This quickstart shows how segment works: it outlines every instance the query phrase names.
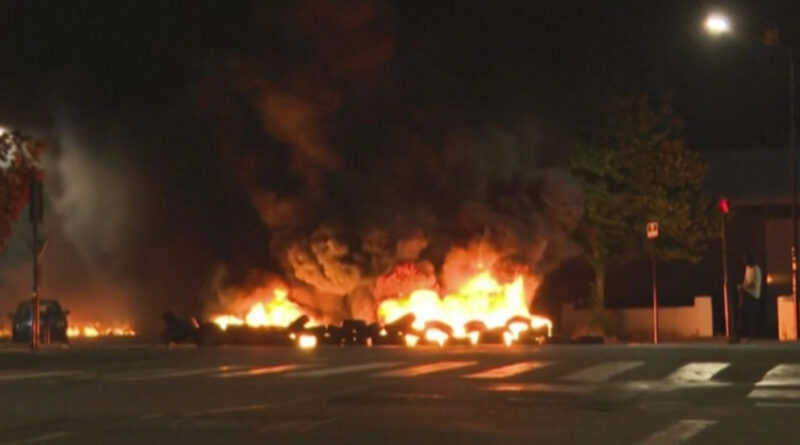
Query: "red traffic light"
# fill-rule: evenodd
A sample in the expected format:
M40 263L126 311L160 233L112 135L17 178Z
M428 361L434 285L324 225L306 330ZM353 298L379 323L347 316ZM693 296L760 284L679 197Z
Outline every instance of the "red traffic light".
M730 210L729 202L728 202L727 198L723 197L722 196L719 200L719 205L720 211L724 214L728 214Z

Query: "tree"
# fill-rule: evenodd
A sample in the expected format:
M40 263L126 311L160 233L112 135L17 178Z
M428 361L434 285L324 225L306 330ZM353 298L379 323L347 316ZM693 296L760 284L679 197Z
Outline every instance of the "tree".
M37 166L38 161L46 147L44 143L35 140L18 132L0 131L0 250L4 249L6 239L10 236L14 224L28 201L29 193L29 185L32 178L37 177L41 178L42 172Z
M586 248L586 256L596 276L592 288L592 306L601 310L605 299L605 278L608 270L645 257L653 252L660 261L699 261L716 232L712 200L703 194L702 188L706 167L699 153L686 147L682 121L674 114L669 94L655 98L645 94L634 94L614 101L609 111L606 125L597 135L577 150L571 161L571 168L583 184L586 202L586 212L581 232ZM646 223L652 220L659 222L659 237L654 244L645 238Z

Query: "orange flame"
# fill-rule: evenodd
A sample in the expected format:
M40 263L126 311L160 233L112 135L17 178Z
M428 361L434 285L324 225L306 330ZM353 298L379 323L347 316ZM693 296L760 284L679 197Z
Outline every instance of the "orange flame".
M419 331L424 330L427 323L434 321L447 324L452 330L452 338L468 338L472 344L477 344L480 333L466 332L466 324L472 322L481 322L487 329L502 328L514 317L523 317L530 320L530 324L518 320L509 324L507 333L504 337L504 342L508 345L518 340L521 333L530 329L539 329L547 326L549 336L552 323L548 319L530 314L525 296L524 279L520 274L511 283L501 284L487 271L483 271L469 279L457 292L441 297L436 291L429 289L421 289L414 291L405 298L385 300L379 305L378 314L382 322L391 323L411 313L416 317L412 327ZM446 342L449 335L440 329L431 328L425 331L426 340L442 345ZM406 341L409 345L417 343Z
M302 349L314 349L317 345L317 337L313 335L305 334L299 336L297 340L298 346Z
M256 303L250 308L244 319L232 314L223 314L212 317L212 321L224 330L233 325L237 326L246 325L252 327L278 326L285 327L300 317L304 315L304 313L299 306L288 299L288 290L282 287L277 287L271 290L272 296L267 302L267 296L257 295L257 298L265 300Z
M81 337L85 338L108 337L128 337L136 335L136 331L129 327L124 327L120 326L110 327L104 326L99 323L92 323L94 324L74 325L67 327L67 336L70 338L77 338Z
M405 335L405 342L408 347L413 347L417 345L419 340L419 337L413 334L409 333Z

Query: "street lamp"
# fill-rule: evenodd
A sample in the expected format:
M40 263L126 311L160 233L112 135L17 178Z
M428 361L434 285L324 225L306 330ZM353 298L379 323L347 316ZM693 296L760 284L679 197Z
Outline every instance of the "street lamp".
M798 266L798 230L797 197L798 192L795 105L794 55L792 47L781 43L776 29L770 29L765 35L763 39L756 39L762 44L775 47L783 50L788 59L789 79L789 126L790 130L789 141L791 189L791 212L792 234L791 262L792 280L792 293L794 301L794 309L796 332L796 338L800 341L800 301L798 301L797 286L800 281L800 270ZM708 34L717 35L732 33L731 21L727 15L718 12L709 14L703 24Z
M730 20L726 15L719 13L713 13L708 15L704 23L704 27L710 34L715 35L725 34L731 32Z

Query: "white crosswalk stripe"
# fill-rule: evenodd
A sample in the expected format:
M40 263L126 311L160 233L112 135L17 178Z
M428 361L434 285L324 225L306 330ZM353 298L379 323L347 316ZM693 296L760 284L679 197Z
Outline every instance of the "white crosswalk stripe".
M16 370L14 371L4 371L0 372L0 381L11 381L37 379L63 377L86 377L90 375L87 372L78 370L46 371L22 370Z
M558 384L542 383L497 383L484 388L489 391L506 392L542 392L571 393L580 394L594 392L597 388L592 385Z
M443 361L429 364L421 365L395 370L377 374L378 376L387 377L413 377L465 367L474 365L478 362L472 361Z
M702 383L710 380L718 373L729 366L731 363L723 362L691 362L679 368L664 379L674 383Z
M692 419L686 419L678 422L665 429L655 433L639 443L639 445L671 445L684 443L700 433L707 428L717 423L715 420Z
M165 369L151 370L131 371L107 376L108 379L118 381L138 381L164 379L185 377L202 375L240 370L247 367L240 365L226 365L222 366L182 369L177 368Z
M561 380L574 382L593 383L598 383L606 381L613 377L641 366L645 363L641 361L614 361L612 362L607 362L592 366L562 377Z
M511 377L520 374L550 365L552 362L534 361L525 361L495 368L480 372L466 375L464 376L465 378L488 379L499 379Z
M402 365L404 362L373 362L369 363L356 365L341 366L316 370L296 372L287 374L284 375L287 377L323 377L358 372L368 371L392 367Z
M785 388L781 389L755 389L750 392L747 397L753 399L800 399L800 389L788 389Z
M711 379L731 364L724 362L691 362L680 367L673 372L662 379L658 380L644 380L619 382L618 385L625 387L631 390L656 392L661 391L670 391L705 388L716 388L730 386L731 383Z
M306 367L308 365L290 364L286 364L282 365L278 365L257 367L253 368L236 371L229 371L214 375L211 377L218 378L227 378L250 377L260 376L263 375L278 374L297 369Z
M800 399L800 389L783 388L793 386L797 387L800 386L800 364L791 364L783 363L775 366L765 373L761 380L756 383L754 389L746 396L750 399L772 399L783 400ZM777 387L781 389L769 389Z
M778 365L769 370L755 386L800 386L800 364L778 364Z

